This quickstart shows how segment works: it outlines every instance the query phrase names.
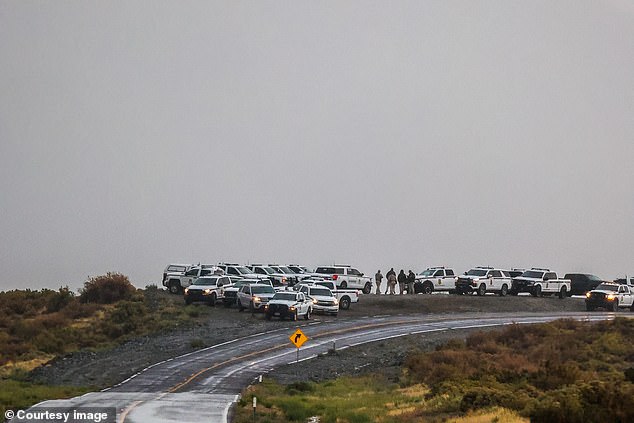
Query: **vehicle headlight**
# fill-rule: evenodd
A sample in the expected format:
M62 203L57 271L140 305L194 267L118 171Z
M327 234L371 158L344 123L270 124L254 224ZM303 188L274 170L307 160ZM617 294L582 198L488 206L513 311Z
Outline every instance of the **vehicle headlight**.
M608 302L609 301L613 301L612 300L616 299L617 296L613 294L609 294L607 297Z
M256 296L256 297L253 298L253 301L256 302L261 302L261 298Z
M210 294L212 290L210 289L206 289L202 292L206 295Z
M188 294L189 290L189 288L186 288L184 291L185 294Z
M287 279L286 277L282 277L281 279L282 283L286 283Z
M338 305L339 303L338 299L335 298L334 301L334 305Z
M591 292L588 292L584 295L588 298L590 298L592 296Z
M292 306L290 307L289 308L290 311L295 311L295 306Z

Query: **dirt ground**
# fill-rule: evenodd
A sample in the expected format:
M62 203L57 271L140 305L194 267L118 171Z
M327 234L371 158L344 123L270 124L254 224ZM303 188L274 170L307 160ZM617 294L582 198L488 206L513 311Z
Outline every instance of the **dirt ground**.
M280 327L294 327L294 322L276 320L266 321L262 314L239 313L235 308L226 309L220 305L212 309L209 318L202 323L185 327L179 327L134 339L114 348L98 351L81 351L57 358L30 373L30 380L48 384L63 384L101 388L113 385L151 364L201 348L244 336ZM407 296L363 295L358 304L352 304L349 310L342 310L338 317L315 315L314 320L351 319L365 316L411 314L419 313L424 314L456 315L460 313L487 312L557 312L584 311L584 300L577 298L558 299L554 297L536 298L528 296L514 296L501 297L489 295L483 297L436 294ZM455 337L456 333L421 337L407 337L407 342L401 339L365 345L311 361L310 368L316 369L310 377L318 381L326 375L331 377L350 371L356 372L372 370L379 367L387 369L397 368L409 350L425 350L447 340L449 336ZM282 368L273 373L281 380L291 381L295 370ZM176 303L182 303L182 297L170 296Z

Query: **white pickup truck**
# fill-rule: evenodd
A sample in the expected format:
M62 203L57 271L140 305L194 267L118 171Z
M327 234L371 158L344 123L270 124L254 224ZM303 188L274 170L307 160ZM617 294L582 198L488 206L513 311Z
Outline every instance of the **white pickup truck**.
M349 289L338 289L336 286L334 281L330 280L303 280L292 289L301 290L302 287L306 285L311 286L321 286L330 289L339 302L339 308L345 310L350 308L351 303L359 303L359 294L357 290Z
M471 269L463 275L458 277L456 284L456 288L455 293L460 295L476 293L479 296L483 296L488 292L492 292L497 293L501 296L505 296L511 287L511 278L508 271L491 267L487 267L480 266Z
M592 311L599 307L616 312L623 308L628 308L632 311L634 311L634 289L628 285L612 283L603 283L587 293L585 301L587 310Z
M281 319L288 317L295 322L301 315L307 320L309 320L311 316L313 308L313 301L305 297L305 293L290 291L285 291L283 292L277 292L264 306L265 317L268 321L273 317L278 317Z
M210 265L200 265L191 268L183 273L165 273L164 279L161 283L166 287L167 287L172 294L178 294L193 283L197 279L202 276L220 275L224 272L216 266Z
M331 266L318 266L312 276L320 277L334 281L338 288L345 289L349 288L360 289L365 294L370 294L372 289L372 278L364 276L364 274L355 268L348 265L335 265Z
M539 297L543 295L558 294L560 299L566 298L567 294L571 289L571 281L567 279L559 279L556 273L544 268L533 268L527 270L519 276L512 279L512 283L510 293L512 295L516 295L521 292L527 292L534 296Z

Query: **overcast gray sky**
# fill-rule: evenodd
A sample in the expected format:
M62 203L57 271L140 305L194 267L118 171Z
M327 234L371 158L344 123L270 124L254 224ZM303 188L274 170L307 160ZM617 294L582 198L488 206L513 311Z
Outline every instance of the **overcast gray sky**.
M118 270L139 286L159 282L164 267L170 262L297 262L308 265L347 262L368 274L391 266L419 271L430 265L449 265L461 272L476 264L509 267L548 266L561 273L584 270L609 279L634 270L634 4L630 1L337 1L64 2L0 0L0 289L81 286L87 277Z

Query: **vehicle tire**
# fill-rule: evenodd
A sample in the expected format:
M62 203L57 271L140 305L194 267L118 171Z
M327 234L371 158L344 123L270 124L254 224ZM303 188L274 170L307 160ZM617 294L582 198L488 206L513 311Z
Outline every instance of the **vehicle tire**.
M518 294L518 292L512 289L509 291L509 295L513 296L517 296Z
M185 304L187 305L189 305L193 302L189 299L185 299Z
M347 281L342 281L340 285L340 288L343 289L347 289Z
M499 295L503 297L507 295L508 291L508 287L507 284L503 284L501 289Z
M339 303L339 305L340 309L347 310L349 309L351 302L350 298L346 296L342 297Z
M212 293L210 300L211 301L207 304L210 306L215 307L217 299L216 294L214 293Z
M172 280L169 285L169 289L170 293L175 294L177 294L181 293L181 287L179 282L177 281Z
M252 313L256 312L255 311L254 303L251 301L249 305L249 311Z
M428 295L432 294L433 290L434 290L433 285L431 282L427 281L424 283L423 284L422 289L422 293L424 294L428 294Z
M634 303L633 303L629 310L632 312L634 312Z
M419 294L423 292L422 282L415 282L414 287L414 292L415 294Z
M595 309L595 307L588 304L586 304L586 310L589 311L594 311Z
M478 286L477 295L480 296L484 296L486 293L486 285L484 284L480 284L479 288Z
M224 307L228 308L231 307L232 303L231 301L224 300L223 303Z
M270 321L272 317L270 313L266 313L265 315L265 319Z
M370 282L367 282L364 287L362 291L365 294L370 294L371 292L372 287Z
M306 321L307 320L310 320L311 316L311 312L310 308L309 308L306 313L304 317Z
M243 312L245 308L242 304L239 298L237 301L237 304L239 312Z
M538 285L534 287L533 292L533 296L538 297L542 297L542 294L541 285Z
M615 300L613 304L612 305L612 310L613 312L617 312L619 311L618 300Z
M567 288L566 286L562 286L559 293L559 298L562 299L566 298L568 296L567 293Z

